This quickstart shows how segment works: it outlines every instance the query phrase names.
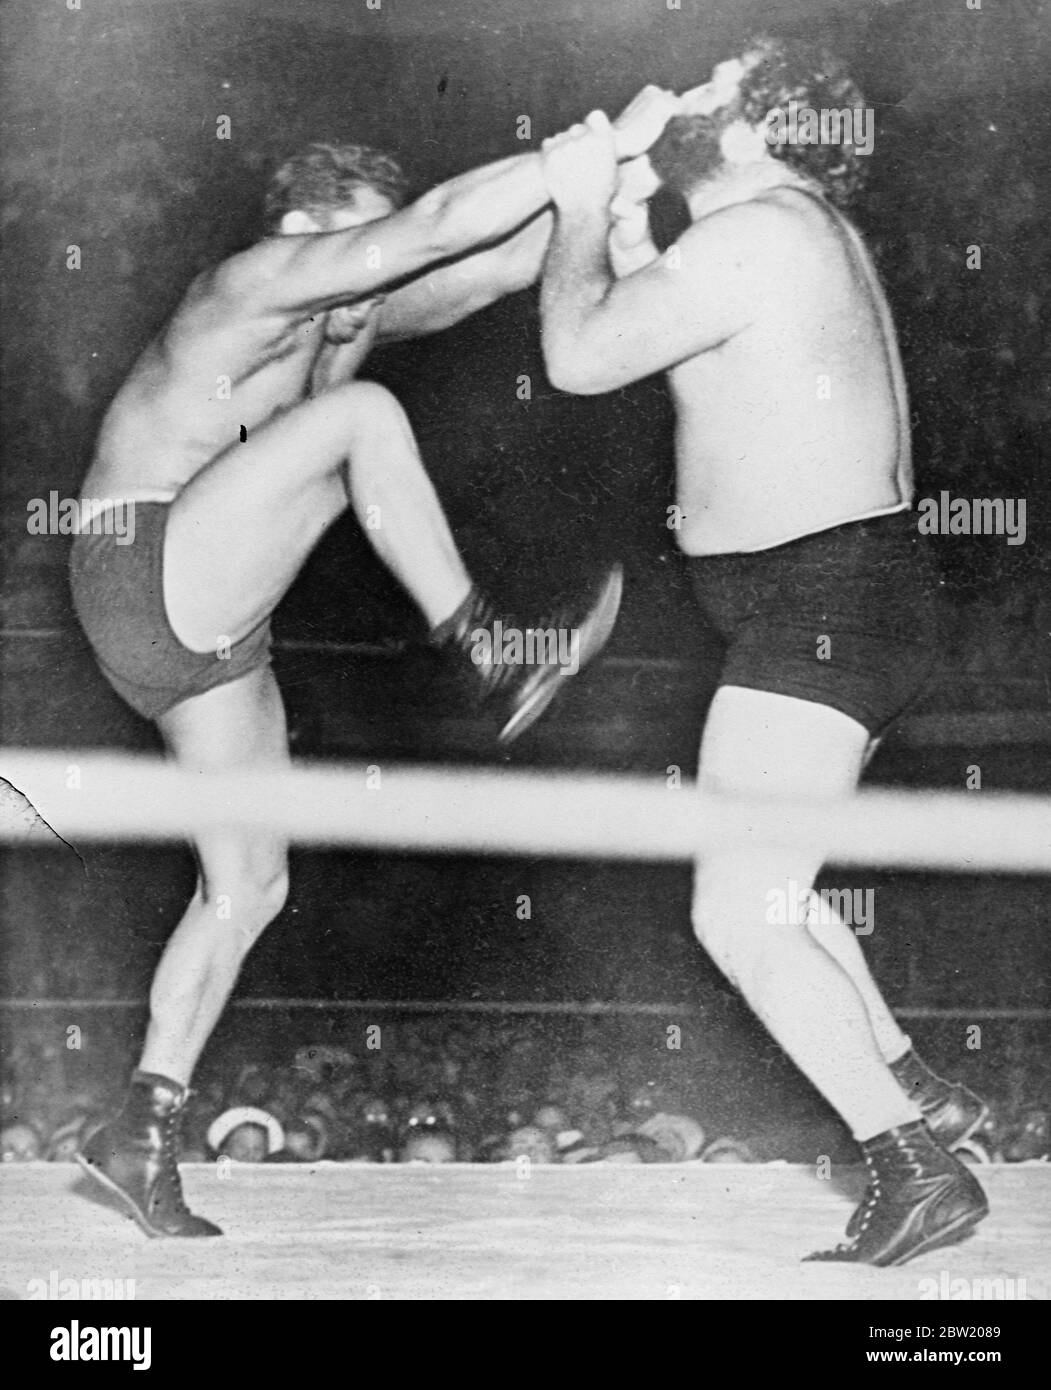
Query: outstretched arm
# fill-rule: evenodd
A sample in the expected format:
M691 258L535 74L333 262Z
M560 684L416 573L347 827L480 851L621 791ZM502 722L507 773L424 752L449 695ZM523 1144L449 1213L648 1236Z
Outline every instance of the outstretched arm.
M546 211L497 245L428 272L394 291L385 302L379 330L379 341L394 341L440 331L464 319L505 295L531 286L539 277L551 237L553 217ZM616 158L621 161L627 189L638 187L639 157L659 135L670 116L679 110L679 99L671 92L649 84L641 89L615 120L612 127ZM640 238L637 222L613 237L616 274L627 274L658 255L647 234Z
M378 336L380 342L398 341L441 331L478 312L505 295L524 289L533 284L539 276L550 238L553 221L551 212L545 212L496 246L466 256L452 263L426 273L391 293L382 306Z
M544 155L557 218L545 266L541 298L542 343L549 377L556 387L577 394L602 394L671 367L728 339L752 321L763 303L764 279L758 268L769 262L772 213L754 204L736 204L693 225L666 255L617 280L608 255L609 206L617 177L607 127L600 121L589 120L587 130L548 141Z
M449 259L507 235L538 212L548 199L539 155L529 154L505 159L461 175L429 191L408 207L380 220L337 232L273 237L226 262L216 273L216 289L255 304L260 313L317 314L343 303L370 296L419 272L433 262Z
M259 313L305 315L321 313L337 305L370 296L412 278L434 263L457 258L476 248L496 243L536 216L549 199L539 154L525 154L501 160L458 176L434 188L405 209L378 221L338 232L274 237L227 261L213 273L212 291L255 305ZM621 115L616 126L616 158L637 158L658 136L677 97L655 88L645 88Z

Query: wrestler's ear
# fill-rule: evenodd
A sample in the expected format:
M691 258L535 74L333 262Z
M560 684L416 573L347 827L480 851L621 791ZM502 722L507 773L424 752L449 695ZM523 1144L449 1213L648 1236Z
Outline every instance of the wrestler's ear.
M720 148L724 158L729 164L739 164L750 163L760 159L768 152L768 146L765 126L753 126L744 120L735 120L725 128L720 137Z
M303 210L295 209L283 214L279 226L279 232L283 235L297 235L318 233L322 230L321 226L313 216Z

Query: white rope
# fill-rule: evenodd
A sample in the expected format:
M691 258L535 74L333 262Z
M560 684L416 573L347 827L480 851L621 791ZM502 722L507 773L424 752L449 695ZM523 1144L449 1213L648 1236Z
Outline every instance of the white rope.
M376 1000L246 997L230 1001L229 1007L263 1011L360 1012L384 1016L392 1014L490 1014L516 1016L547 1015L583 1016L655 1016L665 1019L710 1015L718 1012L717 1007L697 1002L637 1003L618 1001L503 1001L464 1000L442 1001L381 999ZM1051 1009L1002 1007L947 1007L917 1006L892 1009L896 1018L915 1020L998 1020L1016 1022L1031 1022L1051 1020ZM77 1010L148 1010L148 999L28 999L0 998L0 1010L47 1012Z
M984 792L961 793L867 790L844 802L741 802L704 795L691 786L669 787L663 775L649 778L378 764L299 764L290 770L196 774L154 757L0 748L0 775L27 798L39 819L0 817L0 841L54 845L52 830L68 842L120 840L150 842L187 838L197 831L236 828L286 837L295 843L409 851L679 861L721 852L802 848L836 864L930 868L954 871L1051 872L1051 799Z

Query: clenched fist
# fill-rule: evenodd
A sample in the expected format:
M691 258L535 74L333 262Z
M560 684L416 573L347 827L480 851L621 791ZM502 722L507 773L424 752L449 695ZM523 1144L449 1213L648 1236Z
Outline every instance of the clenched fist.
M612 127L604 113L596 111L587 116L586 121L544 141L542 147L543 169L552 200L559 209L606 207L611 199L616 182L617 158Z
M613 128L617 158L621 160L634 158L644 153L659 137L671 117L682 113L682 100L676 94L653 85L646 85L632 100L616 119Z

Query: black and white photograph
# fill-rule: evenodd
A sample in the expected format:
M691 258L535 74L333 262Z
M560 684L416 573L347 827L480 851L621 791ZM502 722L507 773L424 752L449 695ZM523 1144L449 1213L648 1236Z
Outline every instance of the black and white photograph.
M195 1350L179 1305L275 1303L274 1334L331 1301L662 1302L781 1305L812 1324L833 1303L853 1318L806 1365L1021 1363L1017 1306L1051 1299L1051 235L1051 3L1038 0L5 0L0 9L0 1148L0 1296L47 1307L13 1330L34 1365L188 1371ZM745 1355L730 1322L710 1345Z

